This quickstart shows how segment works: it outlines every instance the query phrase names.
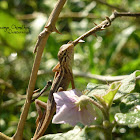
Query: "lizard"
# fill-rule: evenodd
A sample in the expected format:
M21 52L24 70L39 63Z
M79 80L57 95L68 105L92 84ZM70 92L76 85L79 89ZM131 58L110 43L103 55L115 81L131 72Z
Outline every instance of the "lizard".
M67 90L68 87L71 81L72 89L75 89L75 87L72 70L72 66L74 59L74 46L73 42L68 42L68 43L61 46L58 53L58 60L59 60L58 64L54 67L52 71L55 72L54 80L53 81L49 94L47 103L45 103L37 99L36 101L35 99L35 103L36 105L37 111L39 115L36 122L37 123L37 127L34 135L32 140L36 140L43 135L49 124L51 120L56 109L55 101L54 100L53 93L65 90ZM40 108L40 106L45 109L44 113L42 115L42 112Z

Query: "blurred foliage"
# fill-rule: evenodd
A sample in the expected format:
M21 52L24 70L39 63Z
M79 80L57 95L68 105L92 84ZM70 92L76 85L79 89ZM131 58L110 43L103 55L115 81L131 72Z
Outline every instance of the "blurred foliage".
M90 83L88 84L86 89L84 92L88 97L93 98L95 102L99 103L103 106L104 110L110 114L110 110L115 101L119 98L120 102L120 109L121 113L117 113L119 111L115 109L114 112L116 111L115 115L113 120L112 118L110 123L108 120L103 120L103 114L105 115L104 113L100 114L96 114L97 116L96 123L94 120L93 122L93 126L92 124L88 127L83 125L79 123L74 127L74 129L69 131L65 133L61 133L53 134L46 135L39 139L40 140L46 140L50 139L56 140L60 139L81 140L96 139L100 136L99 133L97 138L96 136L98 135L94 134L97 131L101 132L100 131L102 130L98 130L100 125L100 128L105 128L103 132L107 131L107 135L109 135L109 127L111 122L115 120L118 125L124 125L132 127L136 127L140 125L140 93L131 93L134 89L136 84L136 80L137 76L140 76L140 71L135 71L135 72L128 76L122 80L117 82L113 82L110 86L106 84L96 84ZM96 112L100 112L102 111L94 106L94 110L95 108L97 109ZM123 132L125 131L124 127L121 131ZM88 135L90 131L91 135ZM110 116L106 115L107 118L107 116L109 117ZM98 125L95 124L97 123ZM110 138L105 138L108 139Z
M33 63L35 54L32 53L39 33L41 32L50 13L55 6L56 0L32 0L26 1L22 0L10 1L1 0L0 3L0 106L0 131L10 136L14 135L25 98L26 90L28 86L29 78ZM73 69L85 72L90 72L94 74L109 75L122 75L129 74L138 69L140 69L140 27L139 29L140 18L119 18L114 21L110 27L103 31L97 33L97 38L91 36L85 39L85 43L78 44L75 50L75 60ZM61 35L54 33L51 34L45 48L40 67L39 75L36 84L36 89L43 88L48 80L53 79L53 75L50 71L57 64L57 53L61 45L75 39L96 25L93 23L99 24L106 16L110 16L113 9L111 5L116 7L118 11L140 12L140 2L136 0L106 0L71 0L66 3L61 14L56 26L62 34ZM138 139L139 135L139 129L137 128L129 129L132 127L117 126L113 133L114 139L129 139L133 138ZM30 110L24 132L24 139L28 140L32 137L35 130L36 109L34 104L32 104ZM99 81L78 77L75 80L76 87L81 90L84 90L89 82L102 83ZM47 133L65 132L71 128L70 126L62 125L57 125L51 124L48 128ZM140 83L138 80L135 92L139 92ZM48 97L44 96L39 99L46 101ZM103 4L101 1L108 3L109 5ZM116 103L114 107L117 111Z

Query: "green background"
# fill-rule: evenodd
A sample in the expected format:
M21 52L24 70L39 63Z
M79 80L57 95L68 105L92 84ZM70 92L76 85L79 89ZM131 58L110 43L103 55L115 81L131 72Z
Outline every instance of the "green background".
M26 1L22 0L13 1L7 0L0 0L0 131L11 137L15 133L18 121L25 99L30 75L35 55L33 52L38 34L42 31L49 16L56 3L56 0L30 0ZM140 68L140 26L139 28L140 18L121 17L112 22L111 26L105 30L96 33L97 37L92 35L85 39L85 43L78 44L75 49L74 64L73 69L77 72L89 73L103 75L124 75L129 74ZM63 34L52 33L50 36L46 45L39 70L39 73L36 84L36 89L40 88L41 90L49 79L53 80L53 74L50 70L58 63L57 54L60 46L69 41L74 40L87 31L94 27L94 23L99 24L104 20L106 16L110 16L115 8L119 12L129 11L130 12L140 12L140 2L137 0L101 0L71 0L66 3L61 13L56 25L57 29ZM139 133L140 129L136 127L120 126L116 126L113 132L113 139L117 140L120 139L139 139L140 135ZM24 132L24 139L27 140L31 138L35 130L36 111L34 103L31 106ZM80 77L75 75L75 85L80 91L84 90L89 82L97 83L101 83L103 82L90 78ZM51 124L46 132L49 133L66 132L72 128L70 125L57 125ZM140 84L138 80L135 92L139 92ZM47 102L47 97L44 93L44 96L39 98L43 101ZM99 133L96 139L102 139L102 134ZM115 103L113 110L119 111ZM13 33L7 31L11 30L5 28L12 28Z

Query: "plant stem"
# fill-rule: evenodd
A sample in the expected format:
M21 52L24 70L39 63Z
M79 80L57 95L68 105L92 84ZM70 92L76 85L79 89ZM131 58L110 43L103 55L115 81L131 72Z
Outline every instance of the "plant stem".
M13 139L0 132L0 140L11 140Z
M14 140L22 140L24 127L27 117L29 109L31 102L30 102L31 100L35 85L37 77L37 74L41 60L42 54L47 40L49 36L50 32L47 32L45 38L41 41L40 46L42 47L38 47L38 49L34 62L31 74L29 83L27 93L26 99L23 110L21 114L17 129L17 130L14 136L13 137Z
M124 12L120 12L114 11L111 15L110 17L106 17L106 20L105 20L98 25L93 28L82 35L75 40L73 42L74 46L75 45L79 43L79 40L83 40L89 36L97 32L98 31L104 30L105 28L110 26L113 21L118 17L126 16L129 17L140 17L140 13L136 13Z
M14 140L22 140L24 127L27 117L29 109L31 102L32 97L35 86L36 81L37 77L37 74L40 64L43 52L45 46L49 36L51 32L58 32L55 26L55 24L62 9L66 1L67 0L58 0L58 1L48 20L48 21L44 30L39 34L37 43L35 47L35 52L37 52L34 62L32 70L30 77L29 85L28 86L27 95L23 110L21 114L17 129L15 135L13 137Z
M104 129L103 133L104 133L105 140L112 140L112 129L110 128L106 128L108 129Z
M88 101L89 101L101 110L104 116L105 121L106 120L109 120L109 116L107 112L103 107L103 106L89 97L88 96Z

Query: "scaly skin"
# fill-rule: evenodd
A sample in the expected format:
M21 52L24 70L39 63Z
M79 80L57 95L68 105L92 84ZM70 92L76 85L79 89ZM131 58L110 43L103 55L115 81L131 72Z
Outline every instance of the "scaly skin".
M62 45L59 50L58 55L59 62L53 70L55 72L55 76L50 91L47 103L46 110L43 115L36 129L36 131L34 135L33 140L36 140L43 135L48 126L49 125L54 113L56 109L56 107L55 102L53 97L53 93L58 92L64 90L64 92L68 88L70 81L72 85L72 89L74 89L75 88L74 83L72 70L72 66L74 57L74 45L71 43L67 43L69 44Z

